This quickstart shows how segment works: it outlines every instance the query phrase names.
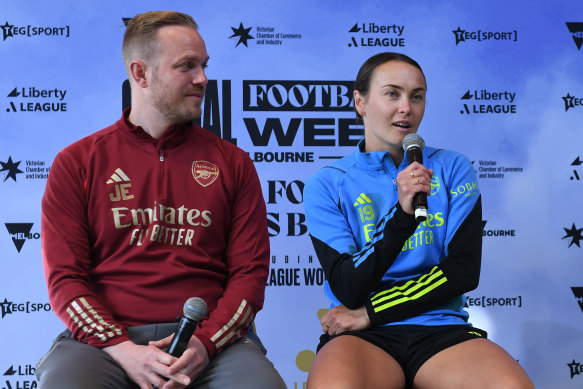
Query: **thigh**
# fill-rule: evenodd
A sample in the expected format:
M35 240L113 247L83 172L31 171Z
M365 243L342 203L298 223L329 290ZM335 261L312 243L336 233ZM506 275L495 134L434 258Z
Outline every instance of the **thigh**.
M116 363L102 350L66 336L59 336L55 341L49 352L38 362L35 373L39 382L39 389L78 389L136 388L120 366Z
M534 386L521 366L504 349L487 339L472 339L452 346L436 354L421 366L414 379L414 389L433 389L470 388L474 389L501 388L517 388L534 389Z
M404 374L398 362L385 351L361 338L349 335L344 335L333 338L320 349L313 362L308 376L308 388L313 389L327 388L344 389L354 388L363 389L403 389L405 385L405 379Z
M254 335L248 335L237 341L225 349L217 356L213 359L209 365L189 388L196 389L223 389L227 388L250 389L285 389L286 387L282 378L262 350L262 345L258 338Z

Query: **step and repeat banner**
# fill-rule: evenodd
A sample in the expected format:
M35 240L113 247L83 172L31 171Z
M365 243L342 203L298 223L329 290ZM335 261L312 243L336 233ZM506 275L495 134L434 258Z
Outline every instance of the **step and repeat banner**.
M329 307L323 293L324 276L312 248L305 222L302 195L305 181L320 168L353 151L363 132L353 114L352 85L362 62L380 51L400 51L418 60L428 79L426 115L419 131L428 145L461 151L473 162L483 197L484 241L482 275L479 287L466 296L471 323L483 328L525 368L538 388L583 388L583 65L583 3L576 1L474 1L470 2L324 1L159 1L121 2L110 0L78 2L60 0L34 1L0 0L0 389L36 388L35 365L63 327L48 303L40 251L40 204L53 159L61 148L116 121L129 101L127 79L120 55L124 20L144 11L170 9L190 13L197 21L211 58L207 72L209 80L202 119L203 126L247 151L258 170L267 207L272 256L265 305L254 323L273 361L289 388L304 388L321 329L318 318Z

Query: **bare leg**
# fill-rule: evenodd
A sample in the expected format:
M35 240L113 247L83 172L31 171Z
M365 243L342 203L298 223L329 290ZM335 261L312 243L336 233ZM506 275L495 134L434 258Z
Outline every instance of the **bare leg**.
M317 354L309 373L307 387L313 389L403 389L405 384L404 374L398 362L383 350L372 344L360 338L349 335L344 335L329 341Z
M472 339L443 350L432 357L420 368L414 380L414 389L452 389L461 388L484 389L494 388L501 389L535 389L533 384L523 369L504 349L487 339Z

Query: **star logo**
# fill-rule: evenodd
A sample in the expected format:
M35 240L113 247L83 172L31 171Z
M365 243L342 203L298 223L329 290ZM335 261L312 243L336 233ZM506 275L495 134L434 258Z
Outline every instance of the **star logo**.
M568 111L569 108L573 108L575 107L574 102L575 96L570 96L569 92L567 95L567 96L561 98L564 100L565 106L565 111Z
M238 37L239 39L236 45L236 47L240 45L239 44L243 43L246 47L248 47L247 42L249 39L256 39L249 34L251 27L245 29L242 23L242 21L237 29L233 27L231 27L231 28L234 34L229 37L230 38Z
M581 372L581 364L577 362L576 363L574 359L573 360L571 363L567 364L570 369L571 378L572 380L574 376L580 374Z
M14 36L12 30L12 29L14 26L15 25L11 25L6 21L5 25L0 26L1 29L2 27L3 33L3 40L5 40L9 37L13 37Z
M580 242L583 238L582 231L583 233L583 228L577 229L574 223L573 224L571 228L571 229L564 228L566 234L562 239L572 238L572 239L568 247L570 247L574 244L575 244L579 247L581 247Z
M463 34L465 33L465 30L462 30L458 25L458 29L452 31L456 37L456 44L457 46L460 42L465 41L465 38Z
M0 308L1 306L2 313L1 317L4 318L6 314L12 314L12 312L11 307L13 303L8 301L7 300L5 297L4 302L0 303Z
M0 169L0 172L8 171L8 173L5 178L4 183L8 178L12 178L16 183L16 174L21 173L23 173L18 167L21 162L21 161L15 163L12 160L10 155L9 158L7 162L0 162L1 167L2 165L2 169Z

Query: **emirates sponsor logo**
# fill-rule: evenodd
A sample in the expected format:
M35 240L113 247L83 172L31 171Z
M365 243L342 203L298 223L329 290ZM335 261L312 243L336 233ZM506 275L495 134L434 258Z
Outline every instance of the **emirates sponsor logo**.
M218 166L212 163L205 161L194 161L192 165L192 173L194 178L196 182L200 184L201 186L206 187L210 185L218 178L219 174L219 170Z

